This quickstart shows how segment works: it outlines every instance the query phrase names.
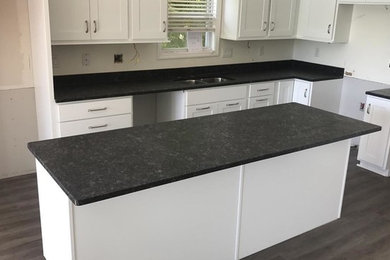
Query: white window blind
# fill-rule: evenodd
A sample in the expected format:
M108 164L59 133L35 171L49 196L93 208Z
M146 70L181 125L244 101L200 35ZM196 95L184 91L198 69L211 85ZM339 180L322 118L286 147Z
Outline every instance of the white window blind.
M168 0L168 31L175 32L184 32L188 31L201 32L210 32L215 31L216 10L215 1L217 0Z

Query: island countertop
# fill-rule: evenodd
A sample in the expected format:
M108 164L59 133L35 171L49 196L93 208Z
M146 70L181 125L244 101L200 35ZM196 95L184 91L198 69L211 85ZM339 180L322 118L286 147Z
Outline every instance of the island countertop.
M378 97L388 99L390 99L390 88L386 88L388 89L382 89L370 91L367 91L366 94L369 95Z
M378 131L381 127L317 109L293 103L196 118L155 124L84 135L35 142L27 144L30 150L75 205L82 205L130 193L236 166L339 141Z

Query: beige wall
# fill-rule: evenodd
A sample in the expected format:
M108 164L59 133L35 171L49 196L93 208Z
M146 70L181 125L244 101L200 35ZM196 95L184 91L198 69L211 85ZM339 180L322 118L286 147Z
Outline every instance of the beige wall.
M364 5L355 5L353 15L349 44L330 44L296 40L294 50L294 58L300 60L343 67L348 71L353 72L353 76L356 78L383 83L390 84L390 70L389 66L390 60L390 8L383 5L376 6ZM318 57L315 57L317 47L319 51Z
M265 41L252 41L248 43L247 41L239 42L220 40L220 55L215 57L209 57L186 59L158 59L158 53L157 44L137 44L136 46L140 53L139 63L129 61L134 55L133 45L129 44L107 45L90 45L68 46L53 46L52 50L55 61L54 74L59 75L98 72L108 72L166 68L181 67L200 66L221 64L240 63L261 61L280 60L291 59L293 55L293 40ZM114 64L113 59L115 53L122 53L124 56L124 64ZM83 53L88 53L90 58L90 66L82 66L81 59ZM233 49L233 54L231 58L222 58L223 49ZM263 48L265 54L261 55L260 48Z
M0 0L0 179L13 176L34 172L35 170L33 157L28 151L26 146L29 141L37 139L36 118L35 110L34 91L32 81L32 70L29 64L31 55L28 20L27 0Z

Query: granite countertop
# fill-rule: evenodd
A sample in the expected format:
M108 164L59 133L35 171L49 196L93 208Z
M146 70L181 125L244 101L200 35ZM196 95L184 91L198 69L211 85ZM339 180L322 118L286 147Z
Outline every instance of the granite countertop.
M75 205L82 205L130 193L236 166L334 142L378 131L381 127L295 103L279 105L197 118L168 122L83 135L29 143L28 148L63 190Z
M367 91L366 94L369 95L383 98L388 99L390 99L390 88L386 88L388 89L383 89L371 91Z
M167 69L139 71L75 75L59 76L54 76L54 94L56 103L82 100L123 96L145 94L201 88L231 85L248 83L296 78L314 82L319 81L343 78L344 69L340 68L292 60L284 61L252 63L187 68ZM222 83L198 84L194 85L183 83L183 79L205 78L203 77L224 77L232 79Z

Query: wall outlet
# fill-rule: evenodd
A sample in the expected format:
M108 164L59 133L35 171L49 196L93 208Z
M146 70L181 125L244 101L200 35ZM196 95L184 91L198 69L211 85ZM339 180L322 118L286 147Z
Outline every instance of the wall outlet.
M89 53L83 53L82 56L82 66L89 66L90 62L90 57Z
M260 56L264 56L265 52L265 47L264 46L260 46L259 48L258 55Z
M320 51L319 47L316 47L315 50L314 56L318 58L320 55Z
M114 54L114 63L123 63L123 54Z
M233 55L233 49L231 48L224 48L223 51L222 57L225 58L231 58Z

